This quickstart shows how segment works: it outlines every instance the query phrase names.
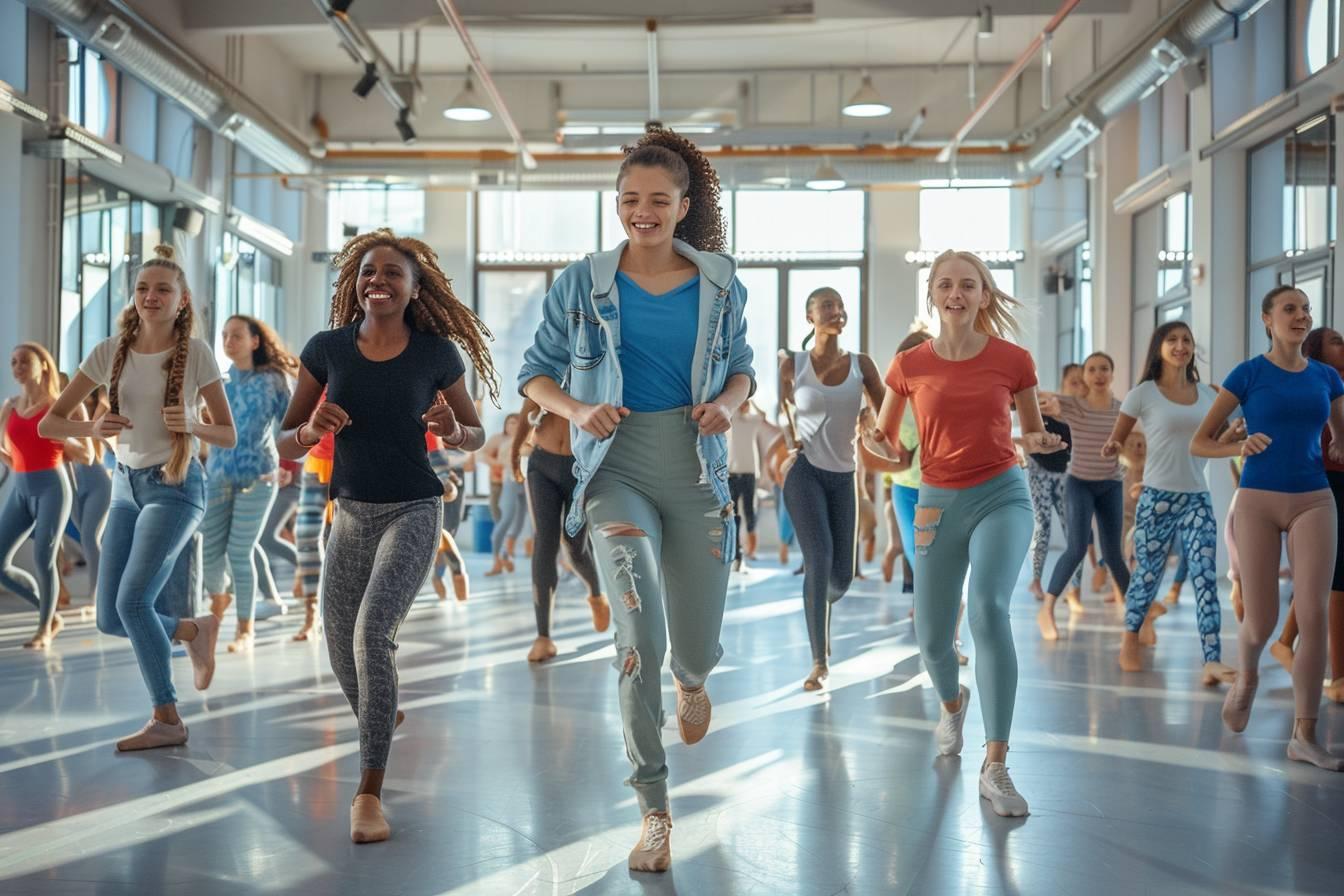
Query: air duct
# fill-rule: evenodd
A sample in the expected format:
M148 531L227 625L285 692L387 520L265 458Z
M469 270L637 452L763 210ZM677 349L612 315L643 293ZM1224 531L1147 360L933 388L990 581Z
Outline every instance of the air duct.
M1090 86L1082 96L1068 98L1052 113L1063 120L1044 132L1024 160L1023 169L1030 173L1042 172L1077 153L1100 134L1102 128L1124 109L1158 89L1173 75L1198 58L1202 51L1233 31L1238 23L1250 17L1264 5L1265 0L1193 0L1164 24L1159 31L1120 61L1108 75Z
M179 103L204 124L231 139L281 173L305 174L313 170L312 155L304 139L290 127L279 121L180 46L166 38L126 6L107 0L22 0L30 9L52 21L58 28L81 43L91 47L126 72L152 86L155 90Z

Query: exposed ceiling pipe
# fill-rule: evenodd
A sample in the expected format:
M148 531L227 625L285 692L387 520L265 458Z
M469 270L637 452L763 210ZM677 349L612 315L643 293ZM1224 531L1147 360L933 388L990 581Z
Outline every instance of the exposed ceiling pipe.
M288 124L282 122L168 36L161 32L121 0L22 0L28 8L54 22L57 27L81 43L93 47L109 61L185 107L196 118L216 132L221 133L278 170L291 173L306 173L312 169L313 154L307 140Z
M490 98L501 121L514 143L515 148L525 168L531 171L537 167L537 161L527 147L522 134L507 107L492 77L484 64L467 28L461 16L452 0L437 0L438 6L458 35L469 58L471 66L476 73L481 86Z
M657 23L655 19L650 18L646 22L648 49L649 121L657 121L661 119L659 86L658 45Z
M1078 6L1080 0L1064 0L1063 4L1042 30L1008 69L995 86L981 101L939 154L938 161L946 163L951 159L957 145L964 140L1032 61L1047 36L1054 33L1067 16Z
M1062 123L1041 135L1024 161L1024 171L1039 172L1078 153L1099 136L1105 125L1124 109L1156 90L1181 68L1197 60L1203 50L1234 30L1238 23L1250 17L1264 5L1265 0L1196 0L1179 9L1178 14L1163 28L1108 69L1107 76L1093 83L1084 95L1066 97Z

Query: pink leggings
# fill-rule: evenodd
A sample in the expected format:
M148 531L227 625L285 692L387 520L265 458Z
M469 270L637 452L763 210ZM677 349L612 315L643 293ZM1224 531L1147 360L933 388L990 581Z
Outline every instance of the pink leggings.
M1279 612L1278 576L1282 534L1286 532L1294 585L1294 604L1301 634L1293 666L1295 718L1314 719L1318 717L1326 655L1326 605L1332 579L1337 541L1337 524L1333 493L1328 488L1299 494L1244 488L1238 490L1234 508L1236 554L1240 567L1245 614L1239 638L1242 681L1256 682L1261 652L1276 630Z
M1237 504L1237 498L1240 493L1240 488L1234 492L1229 504L1224 529L1224 541L1228 552L1229 566L1229 574L1233 580L1240 580L1241 574L1235 532L1235 516Z

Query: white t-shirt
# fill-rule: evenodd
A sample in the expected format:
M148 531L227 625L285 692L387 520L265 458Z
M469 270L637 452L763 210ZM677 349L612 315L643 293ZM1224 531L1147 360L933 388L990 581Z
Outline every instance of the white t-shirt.
M1121 405L1121 413L1136 419L1141 423L1147 443L1143 485L1154 489L1183 493L1205 492L1209 490L1205 473L1206 459L1192 456L1189 443L1214 402L1217 393L1211 386L1197 384L1197 401L1190 405L1177 404L1165 397L1154 381L1149 380L1138 385L1127 394Z
M728 470L730 474L747 474L760 475L756 444L758 432L765 422L764 415L736 412L732 415L730 428L727 435L728 459Z
M148 355L129 350L119 381L120 414L131 421L132 427L118 435L116 450L118 462L137 469L161 465L170 459L172 452L171 434L163 421L162 412L168 373L164 366L173 352L169 350ZM211 347L201 339L194 338L190 341L183 387L183 397L190 417L199 400L199 389L221 379ZM80 366L80 371L100 385L108 385L119 339L115 336L98 344Z

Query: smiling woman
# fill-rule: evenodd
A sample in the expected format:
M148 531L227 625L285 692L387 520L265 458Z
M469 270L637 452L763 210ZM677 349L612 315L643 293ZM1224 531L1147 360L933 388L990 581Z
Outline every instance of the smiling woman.
M302 353L297 387L285 418L280 454L297 460L330 433L334 438L334 462L330 491L336 507L322 579L321 604L333 670L359 721L362 777L351 811L351 836L356 844L384 840L391 834L379 800L393 731L399 721L394 653L396 633L429 574L439 544L444 487L430 463L425 433L440 436L447 447L472 452L485 442L479 419L464 383L465 368L456 345L465 349L496 400L498 385L486 345L488 330L455 296L434 252L422 242L379 230L352 238L333 261L339 272L332 301L331 328L313 337Z

